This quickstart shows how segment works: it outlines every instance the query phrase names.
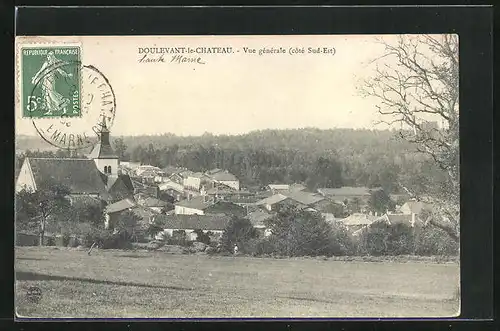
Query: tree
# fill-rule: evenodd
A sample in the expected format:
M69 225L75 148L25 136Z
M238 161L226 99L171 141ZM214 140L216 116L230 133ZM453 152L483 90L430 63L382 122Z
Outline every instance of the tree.
M89 223L95 226L99 226L104 224L104 204L100 202L80 203L74 204L72 207L73 214L73 218L79 222L84 222Z
M16 194L16 225L20 228L38 228L39 238L39 245L43 246L46 225L49 220L53 220L57 217L69 213L70 207L70 203L67 197L70 193L69 189L50 180L46 180L38 185L38 190L34 191L24 189Z
M343 249L344 245L336 240L331 225L324 220L320 213L314 213L298 209L293 207L281 208L274 217L266 221L266 225L271 232L270 240L272 240L277 253L287 256L313 256L324 255L328 256L346 254Z
M385 118L382 122L391 125L397 123L401 124L400 137L413 144L418 152L429 156L438 167L447 174L447 184L442 186L441 194L424 198L434 206L434 211L425 222L443 229L456 241L459 237L459 59L457 35L421 35L417 36L401 35L394 44L383 39L379 41L385 48L384 54L371 62L376 66L373 76L364 81L361 91L365 96L373 98L377 101L378 112ZM441 127L434 123L442 123Z
M224 230L221 239L221 245L224 250L228 251L232 251L235 244L239 246L244 246L249 240L253 239L258 237L258 233L249 220L244 218L240 218L235 216L231 220L227 226ZM240 247L240 250L244 251L245 250Z
M146 234L150 236L153 240L155 238L157 234L163 231L164 231L164 227L162 223L155 218L154 222L148 225L148 227L146 231Z
M124 138L118 138L114 140L114 149L117 154L117 155L121 160L125 160L126 158L126 153L128 148L123 139Z
M121 238L125 240L136 239L137 235L137 230L138 230L141 219L138 215L131 210L126 210L128 211L123 212L118 219L117 223L114 225L114 229L118 232Z
M371 211L374 212L380 213L384 213L388 210L394 210L395 206L395 204L386 193L384 190L375 190L371 193L370 198L368 203Z

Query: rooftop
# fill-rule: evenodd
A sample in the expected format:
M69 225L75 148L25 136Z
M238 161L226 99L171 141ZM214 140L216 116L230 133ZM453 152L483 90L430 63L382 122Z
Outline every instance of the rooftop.
M154 216L154 221L158 222L162 225L164 229L193 230L199 229L204 230L221 231L225 229L229 223L231 219L231 217L224 215L211 214L213 215L158 215Z
M323 200L325 200L325 198L321 195L308 192L298 191L289 191L291 192L287 192L281 193L285 196L293 200L305 205L311 205Z
M68 188L72 194L102 194L107 196L107 191L103 179L93 160L87 159L57 158L32 158L25 158L31 167L36 185L39 186L46 180L53 181Z
M213 204L213 201L206 201L204 197L202 196L198 196L200 197L195 197L190 199L186 199L179 202L175 205L178 206L201 210L203 210Z
M380 217L359 213L355 213L345 218L338 221L342 222L344 225L348 226L363 225L367 225L371 224L376 220L380 218Z
M339 188L318 188L317 191L322 194L324 195L331 196L369 196L373 190L378 190L378 188L372 188L372 189L365 187L341 187Z
M219 172L212 175L212 178L217 181L238 181L238 178L234 175L228 172Z
M135 201L131 199L127 198L116 202L107 206L106 205L105 212L109 214L119 212L133 208L137 205Z

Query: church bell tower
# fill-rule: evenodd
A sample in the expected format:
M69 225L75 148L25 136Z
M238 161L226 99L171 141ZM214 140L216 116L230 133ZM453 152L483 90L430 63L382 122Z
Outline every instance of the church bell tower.
M114 153L110 143L110 132L107 127L105 118L103 117L102 121L100 124L101 130L99 134L99 141L94 147L92 151L89 155L89 159L93 159L99 171L108 176L117 176L118 174L119 160L118 156Z

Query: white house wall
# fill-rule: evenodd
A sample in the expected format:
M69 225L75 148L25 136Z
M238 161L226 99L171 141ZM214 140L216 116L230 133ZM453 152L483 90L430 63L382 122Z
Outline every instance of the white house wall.
M240 188L239 181L217 181L218 183L223 184L227 186L236 189L234 190L239 190Z
M175 206L175 214L180 215L204 215L204 211L202 210L191 208L180 206Z
M20 191L24 188L31 191L35 191L36 189L36 185L34 181L33 175L28 161L26 159L23 164L17 179L16 186L16 192Z

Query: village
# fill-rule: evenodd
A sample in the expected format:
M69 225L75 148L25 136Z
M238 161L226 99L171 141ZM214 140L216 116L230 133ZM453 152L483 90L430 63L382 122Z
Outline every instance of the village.
M203 172L195 172L185 168L175 167L161 168L139 162L121 161L110 144L110 133L104 122L99 141L86 159L56 158L25 158L15 187L18 192L24 189L36 191L41 182L49 178L70 190L69 198L72 204L104 204L104 229L113 230L125 213L132 212L140 219L140 228L146 229L155 223L162 227L155 235L142 240L154 240L181 232L188 242L195 242L199 233L209 234L212 241L217 242L233 217L248 219L262 237L270 236L271 232L266 226L266 222L281 208L285 206L313 213L320 213L329 224L343 226L354 238L375 224L384 223L388 225L404 224L410 227L422 225L421 213L426 205L406 195L387 195L400 204L384 212L374 212L368 208L372 195L380 192L383 188L351 187L324 187L311 191L303 183L271 183L262 187L244 187L236 176L224 169L213 169ZM23 236L22 230L18 235L18 245L33 244L38 240L35 234ZM48 232L44 234L48 239L52 234ZM25 241L19 238L32 238ZM61 238L60 234L52 235Z

